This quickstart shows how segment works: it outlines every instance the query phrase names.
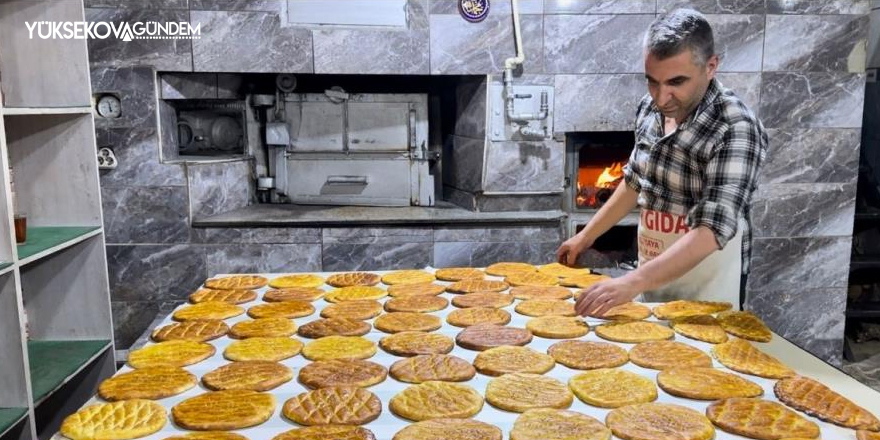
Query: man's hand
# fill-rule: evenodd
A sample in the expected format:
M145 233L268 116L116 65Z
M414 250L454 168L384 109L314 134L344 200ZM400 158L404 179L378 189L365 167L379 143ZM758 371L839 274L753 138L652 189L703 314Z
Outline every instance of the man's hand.
M627 276L596 283L584 290L582 294L577 299L575 308L577 313L582 316L590 315L593 316L601 316L606 312L613 307L633 300L641 291L637 283Z
M586 249L592 246L592 241L583 236L576 234L561 244L556 253L558 262L571 267L575 266L578 256Z

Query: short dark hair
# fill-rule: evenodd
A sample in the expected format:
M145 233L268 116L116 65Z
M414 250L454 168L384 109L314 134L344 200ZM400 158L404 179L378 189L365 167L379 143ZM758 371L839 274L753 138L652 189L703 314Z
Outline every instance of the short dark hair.
M679 54L686 49L691 49L696 64L704 66L710 57L715 54L713 32L711 26L703 15L693 9L677 9L666 14L659 16L650 26L645 36L644 44L647 52L662 60Z

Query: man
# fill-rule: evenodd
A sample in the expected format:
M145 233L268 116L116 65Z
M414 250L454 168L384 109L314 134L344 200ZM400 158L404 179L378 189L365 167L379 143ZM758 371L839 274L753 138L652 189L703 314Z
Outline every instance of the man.
M645 36L645 69L648 91L638 107L635 131L635 145L624 171L624 182L581 232L564 242L557 251L559 262L573 266L578 255L593 244L595 240L637 206L641 209L638 231L639 267L625 276L597 283L587 288L577 301L576 310L582 315L600 315L612 307L632 300L642 293L647 301L665 301L673 299L696 299L726 301L739 305L741 276L746 273L750 246L749 204L756 185L757 173L765 155L767 138L762 124L744 103L714 78L718 64L711 27L702 15L692 10L676 10L655 20Z

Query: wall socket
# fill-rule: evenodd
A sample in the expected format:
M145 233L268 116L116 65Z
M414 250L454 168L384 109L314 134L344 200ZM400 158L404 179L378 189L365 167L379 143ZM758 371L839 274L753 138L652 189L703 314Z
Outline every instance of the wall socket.
M111 148L107 147L103 147L98 150L97 154L97 158L98 164L99 169L115 169L117 166L117 159Z

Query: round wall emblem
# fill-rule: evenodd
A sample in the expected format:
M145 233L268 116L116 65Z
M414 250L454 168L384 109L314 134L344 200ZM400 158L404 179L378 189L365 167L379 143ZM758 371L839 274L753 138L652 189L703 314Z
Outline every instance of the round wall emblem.
M479 22L485 19L488 14L490 6L489 0L459 0L459 10L462 17L471 22Z

